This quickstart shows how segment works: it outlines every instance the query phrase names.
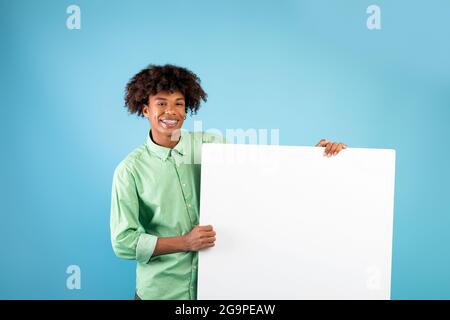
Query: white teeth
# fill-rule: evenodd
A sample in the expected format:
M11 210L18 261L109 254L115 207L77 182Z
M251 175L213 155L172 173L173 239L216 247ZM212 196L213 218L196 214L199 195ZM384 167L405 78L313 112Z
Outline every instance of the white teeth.
M177 123L177 120L161 120L162 122L166 124L173 125Z

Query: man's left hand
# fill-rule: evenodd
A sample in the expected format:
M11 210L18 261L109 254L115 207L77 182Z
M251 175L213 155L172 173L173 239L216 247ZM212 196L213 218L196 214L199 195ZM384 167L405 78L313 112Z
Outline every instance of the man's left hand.
M324 156L325 156L329 157L337 155L340 151L347 148L347 145L343 143L337 142L332 142L325 139L321 139L316 145L316 147L325 147Z

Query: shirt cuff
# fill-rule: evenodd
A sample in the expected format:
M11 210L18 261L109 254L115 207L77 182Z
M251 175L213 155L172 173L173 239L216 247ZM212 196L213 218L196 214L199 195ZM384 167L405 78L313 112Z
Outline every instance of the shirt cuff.
M157 241L158 238L156 236L145 233L141 233L139 238L138 241L136 249L136 258L137 262L142 263L147 263L153 254Z

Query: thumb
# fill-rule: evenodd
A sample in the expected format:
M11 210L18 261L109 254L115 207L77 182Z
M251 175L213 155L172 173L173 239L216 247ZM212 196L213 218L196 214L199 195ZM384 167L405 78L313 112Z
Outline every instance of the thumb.
M321 147L326 146L329 142L329 141L325 139L321 139L319 142L319 143L316 144L316 147Z

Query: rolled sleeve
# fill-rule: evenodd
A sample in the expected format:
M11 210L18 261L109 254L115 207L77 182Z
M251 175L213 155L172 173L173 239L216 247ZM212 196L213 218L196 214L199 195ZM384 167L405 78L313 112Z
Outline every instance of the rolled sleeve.
M138 240L136 248L136 260L140 263L147 263L153 254L156 246L157 240L158 239L156 236L145 233L141 233Z
M136 260L141 263L147 263L154 251L157 240L156 236L147 233L139 221L139 202L135 182L132 173L125 167L119 165L114 174L111 199L110 227L112 247L116 255L121 258Z

